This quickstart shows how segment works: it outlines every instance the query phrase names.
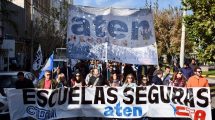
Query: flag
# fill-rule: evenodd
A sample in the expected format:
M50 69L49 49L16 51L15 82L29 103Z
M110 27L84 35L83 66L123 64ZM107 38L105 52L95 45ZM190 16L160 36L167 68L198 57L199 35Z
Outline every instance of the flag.
M40 74L39 75L39 80L42 79L43 76L46 70L52 71L53 69L53 61L54 57L53 59L54 54L52 54L49 58L45 65L41 70Z
M36 54L33 64L32 69L35 71L37 71L42 65L43 58L40 44L39 47L36 53Z

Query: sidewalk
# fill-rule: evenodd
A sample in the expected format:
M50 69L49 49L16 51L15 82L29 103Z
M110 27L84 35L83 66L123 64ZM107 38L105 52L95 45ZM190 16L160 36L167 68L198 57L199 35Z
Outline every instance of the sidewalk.
M214 84L215 84L215 78L211 78L207 77L206 79L207 79L209 83Z

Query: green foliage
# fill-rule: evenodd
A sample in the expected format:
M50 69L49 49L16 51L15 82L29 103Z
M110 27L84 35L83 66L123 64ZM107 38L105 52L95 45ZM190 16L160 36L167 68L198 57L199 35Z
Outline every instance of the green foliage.
M187 34L189 40L194 42L196 43L196 47L195 48L198 54L199 61L200 60L204 62L209 61L214 61L215 59L215 1L213 0L186 0L186 2L182 2L184 6L185 6L187 10L191 10L192 12L192 14L190 14L185 17L185 21Z
M208 75L206 76L211 75L215 75L215 70L212 70L208 71L203 71L202 75Z
M160 11L157 9L155 9L154 19L155 29L156 38L158 46L158 55L160 56L164 54L166 54L171 59L172 56L177 56L179 55L181 39L181 33L182 15L182 11L177 8L173 8L169 7L169 9L165 9L161 11ZM186 42L185 45L186 49L185 51L187 54L191 52L189 51L192 51L192 42Z

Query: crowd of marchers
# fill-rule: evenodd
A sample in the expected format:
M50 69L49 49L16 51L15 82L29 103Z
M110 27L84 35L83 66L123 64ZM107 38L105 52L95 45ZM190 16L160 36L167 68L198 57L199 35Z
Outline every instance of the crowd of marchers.
M65 62L62 67L58 66L55 70L51 71L45 71L44 77L35 84L34 85L32 81L25 78L23 73L19 72L17 75L18 79L15 84L17 89L26 88L34 88L49 89L53 89L63 87L90 87L99 86L122 87L131 87L153 85L161 85L181 87L208 87L208 80L202 76L202 71L200 67L196 65L195 60L196 59L192 59L191 63L185 63L183 67L180 67L176 62L171 66L160 66L162 65L156 67L152 65L148 66L138 65L124 64L111 61L107 63L103 63L97 60L85 61L81 61L75 65L72 69L68 67Z

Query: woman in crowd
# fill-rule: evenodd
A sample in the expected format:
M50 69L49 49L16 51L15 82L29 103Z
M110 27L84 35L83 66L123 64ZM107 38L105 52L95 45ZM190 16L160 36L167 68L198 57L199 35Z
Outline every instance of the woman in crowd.
M54 71L53 73L54 79L57 79L59 74L61 73L59 65Z
M72 78L71 83L71 87L81 87L86 86L85 80L83 79L82 75L78 72L74 74L76 75Z
M58 74L56 81L57 79L57 87L56 85L57 88L66 87L67 85L66 78L65 80L65 75L63 73L59 73L61 74Z
M149 82L149 81L148 77L144 75L142 78L142 80L140 82L139 86L146 86L150 85Z
M126 77L125 81L122 87L136 87L137 86L135 82L135 80L133 74L128 74Z
M120 87L120 80L119 80L116 72L112 73L110 77L110 81L108 82L110 82L110 86L113 87Z
M175 73L172 81L170 84L173 86L180 87L185 87L186 83L186 80L184 76L183 76L181 71L179 71Z

